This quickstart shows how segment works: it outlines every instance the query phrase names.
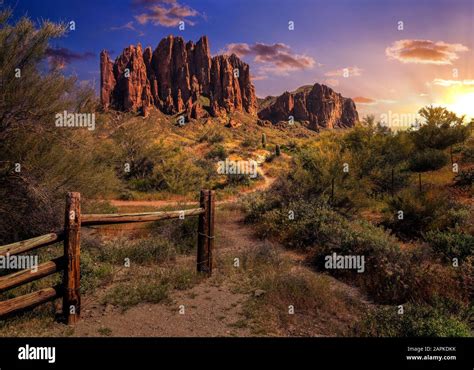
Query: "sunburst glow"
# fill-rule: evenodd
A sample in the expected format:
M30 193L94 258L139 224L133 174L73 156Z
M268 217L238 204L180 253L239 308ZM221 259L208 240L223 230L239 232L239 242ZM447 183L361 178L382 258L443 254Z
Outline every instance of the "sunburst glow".
M469 92L458 92L454 94L448 107L448 108L459 116L465 115L468 120L474 118L474 90Z

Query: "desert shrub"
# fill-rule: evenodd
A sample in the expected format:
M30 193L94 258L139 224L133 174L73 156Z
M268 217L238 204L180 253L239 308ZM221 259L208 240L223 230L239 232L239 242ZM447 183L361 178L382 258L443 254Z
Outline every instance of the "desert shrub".
M448 158L446 154L443 151L434 149L425 149L427 150L420 151L418 150L414 152L410 158L409 163L409 169L414 172L424 172L437 170L447 164Z
M144 302L155 303L159 303L168 300L171 290L175 289L180 290L189 289L201 280L202 277L198 275L196 271L186 268L177 268L170 271L160 271L153 274L147 274L131 280L120 283L111 288L103 298L101 303L109 303L120 307L124 310L136 305Z
M130 160L129 167L128 171L124 171L120 170L119 173L123 173L123 177L128 180L129 179L144 179L148 177L153 173L154 164L148 157L143 157L137 160Z
M96 256L85 248L82 248L81 253L81 264L80 268L81 278L81 293L89 293L93 291L98 287L105 284L110 283L113 279L114 268L110 263L102 261L97 261Z
M258 145L258 141L250 137L246 137L241 143L241 147L246 148L256 148Z
M278 207L281 205L279 198L276 193L274 198L270 195L274 194L274 191L267 191L265 192L255 192L248 195L243 199L242 204L242 209L245 214L245 221L249 223L255 223L261 221L263 216L266 212Z
M424 238L426 241L435 252L450 262L455 258L459 260L464 260L466 257L474 255L474 236L466 233L451 231L445 231L443 232L436 230L425 233Z
M118 265L123 265L126 258L130 259L130 263L149 264L174 261L177 253L174 246L169 240L162 238L151 238L132 240L124 238L106 241L100 250L99 261L106 262Z
M387 337L469 337L471 332L468 324L445 308L434 307L421 304L408 304L404 306L404 314L398 314L398 307L394 307L378 308L366 315L366 316L358 326L356 330L356 335L364 336Z
M456 211L459 207L447 198L443 193L432 191L421 193L411 190L405 190L387 201L387 208L384 210L385 216L383 224L399 236L405 238L420 237L423 232L436 229L444 230L450 227L454 227L461 222L463 214ZM404 212L401 219L399 211Z
M181 254L187 254L191 252L196 248L197 238L198 217L187 217L183 220L176 220L160 221L153 224L152 232L155 237L173 241L174 250Z
M398 300L393 300L392 303L401 303L409 301L423 302L427 304L434 304L437 300L441 299L456 303L459 306L466 306L471 299L469 289L465 289L465 283L469 280L468 276L470 267L463 265L455 269L452 265L446 265L438 263L429 258L429 256L415 251L415 252L405 252L405 261L402 265L403 269L400 279L403 283L401 293Z
M227 158L228 154L226 149L221 145L214 145L211 149L206 155L206 159L211 159L224 160Z
M351 220L337 212L323 202L302 200L290 202L287 206L276 206L266 202L264 196L253 196L254 201L246 203L248 221L255 223L258 234L264 238L275 238L288 248L296 248L304 250L316 268L358 285L377 303L399 303L414 299L430 302L438 297L448 298L460 302L466 302L466 290L461 287L461 276L451 268L431 262L428 255L400 250L398 241L384 230L365 221ZM365 270L362 274L353 270L325 269L325 257L334 253L341 255L354 255L365 256ZM294 215L294 219L289 218L290 212Z
M266 163L270 163L274 161L276 157L276 154L272 152L273 153L271 153L265 157L265 161Z
M375 168L371 170L369 177L373 185L373 187L375 194L379 193L387 193L392 192L392 184L393 186L393 194L405 188L409 183L410 176L409 172L403 170L402 166L398 166L395 168L387 167ZM392 170L393 172L393 179L392 176Z
M100 213L104 214L113 213L118 213L118 211L117 207L113 206L110 202L105 200L104 201L100 201L89 199L87 199L81 202L81 212L85 214L87 213L92 214L96 214Z
M461 151L462 161L465 162L469 163L474 162L474 137L470 137L466 142Z
M474 168L472 168L465 170L461 170L461 172L455 176L455 184L456 186L465 187L470 187L473 185L474 181Z
M297 151L299 147L297 143L293 140L290 140L288 143L281 146L281 149L294 153L297 152Z
M129 183L132 189L143 191L161 191L165 190L177 194L185 194L199 191L206 180L206 174L203 169L188 156L182 152L178 152L171 155L167 158L155 163L153 174L148 178L131 180Z
M109 290L102 300L104 304L109 303L120 307L124 310L136 305L144 302L153 303L159 303L169 298L170 287L169 280L160 274L156 274L160 276L158 276L136 279L132 282L121 283Z
M120 193L118 196L118 199L123 200L134 200L135 198L133 193L129 191L126 190L121 192Z
M225 137L221 130L217 129L213 128L215 129L210 129L202 134L198 139L198 142L207 142L211 144L214 144L219 143L224 141Z
M21 65L22 78L2 79L2 97L0 105L0 161L2 165L0 172L0 244L36 236L61 226L65 194L69 191L80 191L83 198L104 195L118 186L111 163L104 159L104 152L94 133L84 128L59 128L54 125L56 113L66 111L71 112L90 113L95 111L96 103L93 88L80 85L75 78L64 77L57 68L45 68L47 60L46 51L50 40L63 36L66 30L66 26L47 21L41 22L38 26L25 16L12 25L9 10L2 10L0 14L0 48L2 52L0 59L0 71L3 76L14 75L15 69ZM14 171L16 162L22 166L20 172ZM100 127L100 117L95 124Z
M250 175L246 174L227 174L226 177L226 182L228 186L249 186L251 183L251 179Z
M428 106L420 109L419 113L425 120L425 121L418 130L410 132L410 135L416 147L421 150L428 149L438 149L442 150L457 143L462 142L469 136L469 131L467 127L462 124L463 119L456 116L456 114L442 107Z

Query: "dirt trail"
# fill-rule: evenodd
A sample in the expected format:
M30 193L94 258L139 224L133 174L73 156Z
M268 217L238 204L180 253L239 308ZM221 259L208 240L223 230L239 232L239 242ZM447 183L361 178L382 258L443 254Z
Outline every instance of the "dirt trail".
M198 201L176 200L123 200L115 199L109 201L112 206L119 207L156 207L160 208L173 206L173 207L198 205ZM215 203L218 205L233 203L237 202L239 198L243 195L252 193L258 191L262 191L270 188L276 179L265 175L263 175L263 182L252 188L241 191L239 195L231 196L223 200L219 200Z
M171 304L141 304L123 312L110 305L104 306L91 297L84 304L82 319L75 328L74 336L97 336L105 329L111 336L251 336L250 328L243 328L236 324L242 319L242 305L249 297L243 294L232 292L230 287L224 282L217 284L212 278L204 280L196 286L186 291L176 291L171 294ZM216 253L223 254L232 254L255 246L263 242L254 239L252 229L241 222L242 216L238 211L226 212L226 217L216 217ZM179 313L184 305L184 314Z

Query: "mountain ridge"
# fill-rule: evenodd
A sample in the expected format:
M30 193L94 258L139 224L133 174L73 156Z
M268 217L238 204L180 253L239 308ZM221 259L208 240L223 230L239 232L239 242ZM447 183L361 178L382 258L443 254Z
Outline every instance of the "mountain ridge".
M345 128L354 126L359 119L355 103L352 99L344 97L329 87L323 84L316 83L313 85L304 85L291 92L287 91L278 96L268 96L262 100L259 100L260 106L258 117L263 120L269 121L274 124L283 121L287 121L292 118L297 121L300 121L304 126L317 131L322 128Z
M201 118L208 115L221 116L238 110L256 116L257 110L255 90L250 78L249 66L234 55L219 55L211 57L207 36L202 36L196 44L191 41L185 42L182 37L171 35L161 40L153 52L150 46L143 50L141 44L129 46L112 62L107 51L102 51L100 55L101 88L100 94L103 110L111 108L122 111L140 112L146 116L151 108L155 107L167 114L184 113L187 118ZM209 109L205 109L199 101L201 95L210 99Z
M291 92L286 91L278 96L269 96L263 99L257 99L254 86L251 80L250 66L234 54L222 54L211 57L208 37L203 35L195 44L192 40L187 42L180 36L169 35L161 40L154 51L150 46L143 49L140 43L126 47L113 62L105 49L100 53L100 99L103 110L114 109L120 111L140 112L146 117L153 107L169 115L182 114L186 120L205 118L210 116L228 118L229 113L240 112L275 124L281 121L287 121L292 117L310 129L352 127L359 118L354 101L343 96L327 86L317 83L313 85L304 85ZM203 105L203 101L210 102Z

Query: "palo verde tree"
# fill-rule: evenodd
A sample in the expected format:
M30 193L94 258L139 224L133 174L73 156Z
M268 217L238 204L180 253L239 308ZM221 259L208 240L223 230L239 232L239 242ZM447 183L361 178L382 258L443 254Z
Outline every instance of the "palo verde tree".
M390 189L392 193L397 189L403 186L406 178L402 172L404 168L404 163L408 157L413 143L402 133L393 134L387 127L383 127L380 123L375 123L375 116L367 116L363 118L361 125L357 126L345 135L344 140L344 150L349 151L355 176L360 180L365 179L370 179L371 193L376 194L385 193Z
M462 142L468 137L469 133L467 127L463 125L463 121L464 117L459 117L454 113L449 111L445 108L441 107L428 106L420 109L419 114L425 119L419 129L411 131L410 135L414 145L414 149L410 159L409 169L419 174L419 185L420 193L422 188L421 179L421 173L441 169L447 162L447 157L443 150L457 143Z
M0 243L13 241L38 234L51 229L61 222L63 217L61 204L67 191L74 190L90 196L107 187L110 171L101 167L102 161L98 159L93 133L87 129L59 128L55 126L55 116L65 110L72 112L93 112L96 98L92 89L80 87L75 77L67 77L53 64L49 64L47 54L50 40L63 36L67 30L64 25L46 21L36 24L26 16L13 23L11 10L0 11L0 99L0 200Z
M417 149L427 149L427 148L443 150L457 143L463 142L469 135L469 128L463 124L464 117L459 117L454 113L447 110L446 108L440 107L427 106L419 110L420 117L424 118L424 122L419 129L411 132L412 139Z

